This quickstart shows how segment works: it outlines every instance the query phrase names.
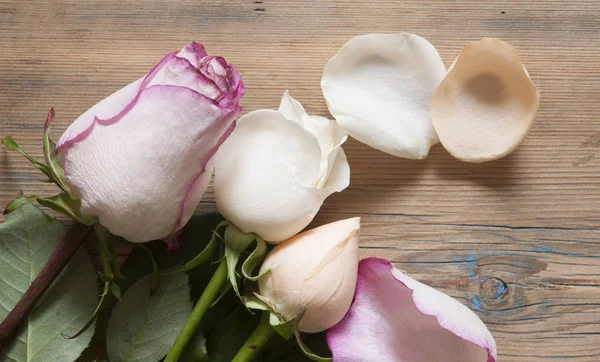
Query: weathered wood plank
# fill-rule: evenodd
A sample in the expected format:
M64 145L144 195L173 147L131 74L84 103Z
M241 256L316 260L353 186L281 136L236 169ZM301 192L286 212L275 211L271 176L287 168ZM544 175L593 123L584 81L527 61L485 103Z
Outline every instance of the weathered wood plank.
M454 1L251 1L130 1L2 0L0 10L0 135L12 134L31 153L40 158L43 118L49 107L56 106L57 116L54 132L58 136L74 118L105 96L143 74L164 55L192 40L203 42L211 53L221 54L240 69L248 89L243 104L249 110L277 106L282 90L289 89L313 114L328 115L319 87L320 75L324 64L348 38L362 33L408 31L420 34L436 45L448 66L465 44L485 36L498 36L516 46L543 97L537 122L527 140L515 153L499 161L478 165L457 162L438 145L424 162L408 161L388 156L351 140L345 146L352 168L351 187L327 200L315 224L357 215L363 216L363 255L387 256L406 272L458 298L484 318L497 340L502 361L530 362L563 359L578 361L599 361L600 327L600 133L600 2L595 0L497 1L458 0ZM1 151L0 156L0 204L4 204L22 188L26 193L51 194L55 188L38 182L42 177L17 155ZM214 196L210 190L199 210L214 211Z

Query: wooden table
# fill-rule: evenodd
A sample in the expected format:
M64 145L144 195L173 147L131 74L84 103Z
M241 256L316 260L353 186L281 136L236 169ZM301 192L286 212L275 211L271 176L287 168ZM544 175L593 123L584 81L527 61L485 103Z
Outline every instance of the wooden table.
M243 103L247 110L276 107L285 88L314 114L329 115L319 87L323 66L345 41L361 33L412 31L432 41L448 66L464 45L485 36L499 37L517 47L542 97L537 122L524 144L513 154L501 160L478 165L457 162L439 145L425 161L410 161L392 157L351 140L345 146L353 172L349 189L328 199L315 224L358 215L363 217L362 240L363 254L390 258L407 273L456 297L479 314L497 339L501 361L600 361L600 0L547 1L271 1L132 1L1 0L0 11L0 135L12 135L31 153L40 158L44 116L52 105L58 113L54 131L56 137L82 112L110 93L142 75L164 55L193 40L204 43L210 53L222 55L239 69L248 88ZM0 202L3 206L21 189L28 193L51 194L54 188L38 181L42 178L21 156L0 151ZM211 191L200 206L201 211L215 210Z

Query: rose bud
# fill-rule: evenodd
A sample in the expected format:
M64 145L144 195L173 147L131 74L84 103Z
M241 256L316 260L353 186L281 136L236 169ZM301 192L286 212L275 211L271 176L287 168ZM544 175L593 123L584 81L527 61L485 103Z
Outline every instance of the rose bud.
M302 314L302 318L297 327L300 332L316 333L332 327L343 318L351 304L356 284L359 255L358 251L360 224L360 218L356 217L324 225L299 234L276 246L269 254L262 265L260 273L268 272L258 280L260 295L272 305L275 312L290 320Z
M171 53L161 60L149 73L99 102L73 122L57 143L57 153L73 195L81 199L81 210L84 215L98 216L99 222L113 233L134 242L142 242L171 236L185 225L193 213L206 189L213 170L211 160L218 149L235 127L235 118L242 108L237 103L244 93L244 87L239 73L220 56L208 56L202 44L191 43L178 52Z
M348 186L350 174L349 165L341 146L348 136L337 125L335 121L322 117L308 115L300 103L294 99L286 92L283 96L279 110L259 110L251 112L238 120L238 126L231 136L223 145L216 156L215 169L215 194L218 211L228 220L246 232L253 232L269 242L280 242L298 233L310 223L327 197L332 193L341 191Z

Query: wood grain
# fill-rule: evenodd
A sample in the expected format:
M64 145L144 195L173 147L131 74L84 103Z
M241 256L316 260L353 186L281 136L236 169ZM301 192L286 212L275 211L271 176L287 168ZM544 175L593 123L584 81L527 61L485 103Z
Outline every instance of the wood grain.
M351 187L327 200L314 224L357 215L363 216L362 254L388 257L410 274L460 299L481 316L497 339L501 361L537 362L561 359L579 362L600 360L600 154L600 3L596 0L562 1L317 1L126 1L56 0L32 1L0 0L0 135L12 135L32 154L41 158L41 141L44 116L50 106L56 107L57 117L54 133L58 136L72 120L102 98L147 72L162 56L194 39L205 44L210 53L224 56L239 69L248 88L243 103L247 110L276 107L285 88L314 114L328 115L319 86L322 67L346 40L361 33L409 31L426 37L437 47L448 66L465 44L485 36L499 37L516 47L543 97L538 118L527 140L515 153L499 161L476 165L457 162L438 145L425 161L410 161L391 157L352 140L345 146L352 168ZM0 202L5 205L19 190L44 195L55 191L53 187L39 182L41 176L18 155L0 152ZM210 191L199 208L204 211L214 210L214 197Z

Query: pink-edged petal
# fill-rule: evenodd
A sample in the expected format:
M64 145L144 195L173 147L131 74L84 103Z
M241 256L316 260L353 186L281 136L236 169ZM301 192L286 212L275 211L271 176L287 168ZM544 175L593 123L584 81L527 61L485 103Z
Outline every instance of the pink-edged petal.
M393 268L388 259L367 258L361 261L359 265L357 286L352 306L342 321L327 332L327 340L335 361L348 362L497 362L497 355L495 342L491 334L480 319L468 308L449 296L410 278Z
M196 91L205 96L212 99L218 99L222 96L222 92L212 79L199 72L186 58L173 57L164 67L163 66L146 86L159 85L174 85L186 87Z
M138 94L144 78L141 78L136 81L126 86L99 102L75 120L66 130L58 141L56 150L62 163L64 158L62 154L65 149L71 144L85 138L91 131L97 119L111 119L129 106L134 100Z
M232 66L228 65L228 69L235 87L233 94L223 94L213 80L209 79L194 67L187 58L181 58L175 53L171 53L163 58L147 75L128 85L99 102L87 111L72 123L58 141L56 149L61 164L64 160L64 152L69 146L86 138L91 133L96 122L106 125L116 122L134 106L141 92L146 88L157 85L169 85L186 87L212 100L227 111L242 110L236 105L244 93L244 87L239 74ZM198 46L204 49L201 44L193 43Z
M198 68L203 75L213 80L214 82L223 94L223 97L219 98L218 101L224 104L237 103L244 93L244 87L241 77L234 67L227 63L224 58L217 56L206 56L201 62Z
M213 157L216 153L218 149L231 134L236 126L236 122L231 122L230 126L221 137L217 144L207 156L208 161L205 166L201 169L193 183L190 186L182 203L182 210L177 229L183 228L194 212L199 202L207 189L209 182L213 173L214 167ZM238 112L234 112L230 116L235 117Z
M61 137L57 143L56 151L59 157L61 164L64 160L64 151L71 145L84 139L91 133L94 126L98 122L106 125L117 121L134 106L139 95L162 69L168 63L177 57L174 52L164 57L148 74L107 97L92 107L73 122Z
M239 107L222 107L214 101L188 88L165 85L157 85L144 89L137 98L136 105L121 116L118 121L107 124L98 121L88 136L70 145L65 152L65 173L72 190L81 200L83 214L98 216L100 222L115 234L134 242L141 242L164 237L177 231L191 215L191 205L198 202L206 183L206 177L210 177L208 163L231 129L235 117L239 111Z
M181 51L177 53L177 57L187 59L193 66L197 68L203 58L207 56L207 53L203 45L199 43L193 42L184 47Z

